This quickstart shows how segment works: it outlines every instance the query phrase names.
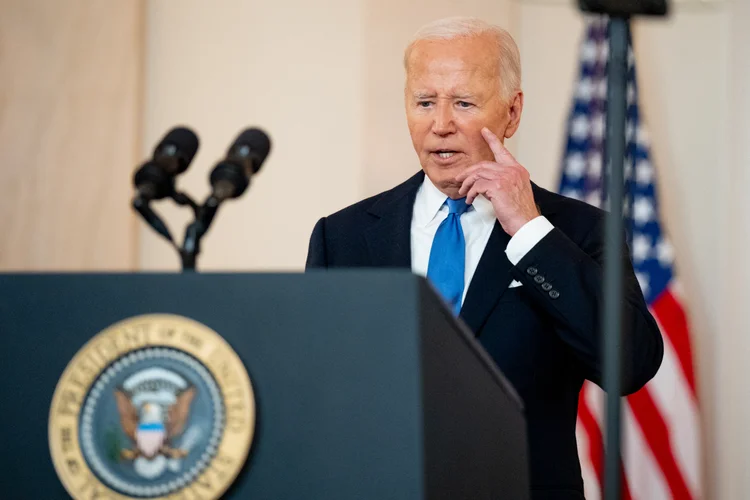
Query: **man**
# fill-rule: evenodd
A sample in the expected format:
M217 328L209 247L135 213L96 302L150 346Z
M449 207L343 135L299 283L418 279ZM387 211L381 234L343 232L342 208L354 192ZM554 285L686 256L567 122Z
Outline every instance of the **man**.
M532 497L539 499L581 499L584 495L575 437L578 395L585 378L602 385L601 341L599 333L602 310L603 211L550 192L531 183L528 171L516 161L502 143L518 130L523 106L518 48L507 32L478 20L453 18L432 23L421 30L406 50L406 115L412 142L423 170L403 184L318 221L312 233L306 267L409 267L416 273L427 276L458 315L464 320L524 400L527 421ZM655 375L664 353L660 332L646 305L626 252L623 342L623 395L635 392Z

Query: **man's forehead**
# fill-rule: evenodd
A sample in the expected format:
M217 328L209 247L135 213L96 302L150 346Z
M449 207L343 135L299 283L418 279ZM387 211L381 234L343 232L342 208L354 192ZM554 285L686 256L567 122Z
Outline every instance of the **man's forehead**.
M499 72L496 65L491 63L481 64L471 58L452 57L445 54L415 60L415 64L410 65L407 69L406 85L409 93L417 97L439 94L454 97L467 97L485 93L487 86L495 87L499 78Z
M422 40L417 42L412 46L406 66L407 72L430 70L479 71L496 71L499 63L499 49L493 38L486 35L470 37L460 37L444 40Z

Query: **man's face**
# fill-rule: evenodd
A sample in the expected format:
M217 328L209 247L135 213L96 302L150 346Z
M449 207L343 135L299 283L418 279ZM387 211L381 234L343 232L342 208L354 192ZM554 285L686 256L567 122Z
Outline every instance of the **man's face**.
M481 134L482 127L486 127L501 139L512 136L518 126L522 104L522 95L519 91L508 103L502 99L498 63L498 50L492 36L481 36L448 40L420 41L414 46L407 62L407 77L405 95L407 120L413 145L419 157L422 168L434 184L447 195L457 199L460 185L453 178L464 169L481 161L494 161L494 156Z

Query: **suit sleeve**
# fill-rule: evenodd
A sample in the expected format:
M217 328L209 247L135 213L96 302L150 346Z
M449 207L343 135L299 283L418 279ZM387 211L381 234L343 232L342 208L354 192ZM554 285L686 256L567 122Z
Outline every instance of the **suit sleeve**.
M316 268L328 268L325 235L325 218L321 218L315 225L310 238L307 258L305 268L308 270Z
M520 260L513 270L517 279L522 282L527 295L554 318L558 335L571 349L583 368L585 377L602 387L603 365L602 361L601 322L603 311L603 269L604 247L602 233L604 218L600 218L579 247L560 230L556 228L551 231ZM655 375L662 361L664 348L661 333L646 304L625 246L622 253L624 268L623 325L621 346L622 358L622 395L630 394L640 389Z

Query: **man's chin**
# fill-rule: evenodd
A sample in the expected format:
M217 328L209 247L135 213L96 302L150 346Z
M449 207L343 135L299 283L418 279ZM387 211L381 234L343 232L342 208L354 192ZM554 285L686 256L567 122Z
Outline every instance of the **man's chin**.
M453 198L458 198L458 191L463 183L455 181L455 177L463 171L469 165L459 165L461 164L449 168L443 167L429 166L423 169L430 180L441 192Z
M461 171L470 165L470 161L466 156L462 155L462 158L449 162L437 162L430 159L423 164L426 167L425 170L432 173L436 176L458 175Z

